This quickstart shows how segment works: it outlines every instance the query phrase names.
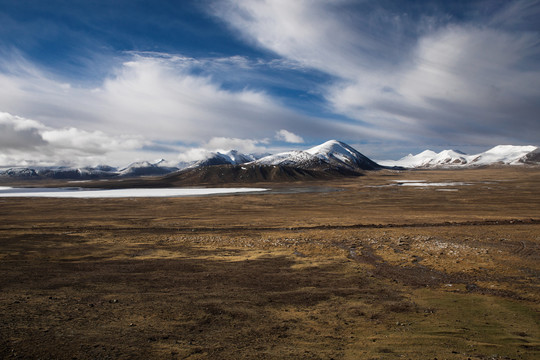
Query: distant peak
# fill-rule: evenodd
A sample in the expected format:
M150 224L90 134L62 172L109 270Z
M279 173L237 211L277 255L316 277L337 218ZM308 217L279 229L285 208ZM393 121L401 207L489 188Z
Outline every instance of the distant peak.
M454 155L452 154L461 155L467 155L463 152L458 150L448 149L449 150L444 150L439 153L441 155Z
M332 139L330 140L329 140L323 143L322 145L347 145L342 142L338 140Z
M423 155L428 155L432 156L437 154L436 152L429 149L425 150L420 153L416 155L418 156Z
M324 154L335 152L343 152L344 149L347 152L354 152L354 149L348 145L340 141L336 140L330 140L318 145L313 147L305 151L313 155L320 153L326 153Z
M351 147L343 142L336 140L329 140L318 146L322 147L326 147L330 148L337 147L343 148L347 148Z
M448 168L465 167L470 167L492 165L510 165L533 164L540 164L535 152L540 148L533 146L498 145L482 153L469 155L458 150L444 150L438 153L428 150L424 151L417 155L409 155L397 161L384 161L382 165L395 166L400 166L408 168L429 167L444 167Z

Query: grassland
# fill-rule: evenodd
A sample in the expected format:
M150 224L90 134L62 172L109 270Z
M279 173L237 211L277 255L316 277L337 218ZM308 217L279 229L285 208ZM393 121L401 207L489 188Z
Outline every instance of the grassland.
M253 184L274 189L267 194L145 199L0 199L0 358L83 359L540 359L540 169L505 168L454 171L376 171L355 179L289 184ZM424 180L434 182L464 182L468 185L423 188L393 185L396 180ZM300 191L304 189L332 188L339 191Z

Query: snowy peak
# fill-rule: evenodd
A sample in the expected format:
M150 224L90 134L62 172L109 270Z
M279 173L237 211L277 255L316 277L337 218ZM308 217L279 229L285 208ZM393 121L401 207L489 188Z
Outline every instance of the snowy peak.
M416 155L411 154L397 161L381 161L382 164L388 166L398 166L408 168L445 168L499 165L540 164L540 149L534 146L522 146L500 145L481 153L472 155L468 155L462 152L454 150L444 150L439 153L436 153L430 150L425 151Z
M298 151L290 151L266 156L253 162L253 164L260 165L276 166L280 166L299 167L298 164L305 164L311 161L317 161L314 156L304 151Z
M179 169L176 167L171 167L165 166L166 162L162 158L154 163L146 161L135 162L130 164L126 167L119 170L118 175L121 176L144 176L161 175L169 173Z
M20 167L12 167L14 168L9 168L0 170L0 176L4 177L21 178L34 178L39 176L35 170L30 168Z
M345 169L351 171L379 169L380 166L350 146L342 142L335 140L331 140L322 144L303 151L291 151L265 157L254 162L261 165L286 166L304 169L321 169L325 170L330 169Z
M256 160L256 156L249 154L243 154L236 150L231 150L225 153L215 152L209 153L205 158L196 162L192 164L189 168L193 168L206 166L223 165L238 165L250 162Z
M342 142L335 140L331 140L307 150L306 152L317 157L327 162L333 166L338 166L336 167L344 166L354 170L358 169L369 170L380 168L380 166L350 146Z
M162 159L159 159L155 161L154 161L153 165L158 166L167 166L167 161L165 159L161 158Z
M232 164L236 164L237 165L242 164L256 160L256 156L251 154L243 154L236 150L231 150L224 154L225 155L229 158Z
M120 172L126 171L130 169L142 168L147 167L153 167L154 165L147 161L138 161L140 162L135 162L131 163L125 167L120 169Z
M478 155L478 156L471 161L479 165L502 164L506 164L513 165L523 163L522 158L538 149L537 147L533 146L522 146L502 145L498 145L487 151Z
M432 158L428 164L429 165L433 164L450 165L461 165L469 163L466 156L463 152L454 150L443 150Z
M335 140L330 140L324 143L306 150L306 152L315 155L341 154L346 156L351 155L358 152L348 145L342 142Z

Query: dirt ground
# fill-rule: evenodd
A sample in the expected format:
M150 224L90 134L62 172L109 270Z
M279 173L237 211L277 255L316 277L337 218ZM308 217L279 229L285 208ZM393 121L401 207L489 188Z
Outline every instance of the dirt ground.
M379 171L349 180L272 185L253 184L273 188L269 193L205 197L108 199L76 199L0 198L0 358L29 359L536 359L540 358L540 169L503 168L453 171ZM404 180L466 183L419 187L396 185Z

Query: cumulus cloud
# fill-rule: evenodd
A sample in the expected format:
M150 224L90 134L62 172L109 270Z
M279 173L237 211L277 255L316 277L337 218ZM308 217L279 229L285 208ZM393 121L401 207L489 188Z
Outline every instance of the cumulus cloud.
M223 137L214 137L204 145L205 148L210 149L214 151L222 151L237 150L241 152L247 153L251 153L260 151L265 148L260 145L265 145L269 143L268 139L263 139L259 140L253 139L227 138Z
M90 164L101 160L105 160L106 156L113 152L131 151L139 149L143 144L142 139L124 136L111 136L99 131L86 131L75 128L63 128L57 129L46 126L41 122L1 112L0 117L0 165L4 166L32 164L37 165L51 165L60 163L73 165Z
M132 138L127 136L113 137L100 131L95 131L91 132L82 130L75 128L66 128L64 129L53 129L42 132L41 136L50 145L57 149L65 149L76 150L84 153L97 154L105 154L109 152L114 151L130 149L134 149L142 146L140 139Z
M138 54L132 54L99 86L90 89L73 86L55 80L53 76L22 61L18 69L14 60L8 68L0 66L0 81L3 85L0 91L0 109L34 119L55 127L76 127L91 131L102 131L109 134L143 134L148 140L175 141L189 143L207 141L213 137L264 138L288 124L292 131L305 128L314 133L321 129L328 129L334 126L321 119L300 114L288 108L263 91L245 87L235 91L225 89L210 74L196 75L191 72L197 60L164 54ZM239 59L233 59L229 65L233 64L242 63ZM218 63L225 60L217 59Z
M0 151L5 152L10 151L31 150L35 150L40 147L46 145L47 143L43 138L40 131L46 128L38 122L9 114L0 112Z
M335 76L335 82L323 89L323 93L332 111L357 121L364 130L373 134L393 134L388 136L415 143L419 141L428 143L467 142L486 145L498 142L537 142L540 132L537 116L540 110L540 43L537 23L531 15L540 13L540 1L517 1L502 5L494 4L490 11L478 11L479 16L463 20L457 20L443 11L421 12L413 3L408 10L400 6L397 12L389 1L386 7L379 2L324 1L246 0L229 0L214 3L214 15L220 17L247 40L272 51L287 59ZM491 6L483 1L468 6Z
M290 143L304 143L304 139L301 137L295 134L284 129L282 129L278 131L277 130L275 138L278 140L284 141Z

